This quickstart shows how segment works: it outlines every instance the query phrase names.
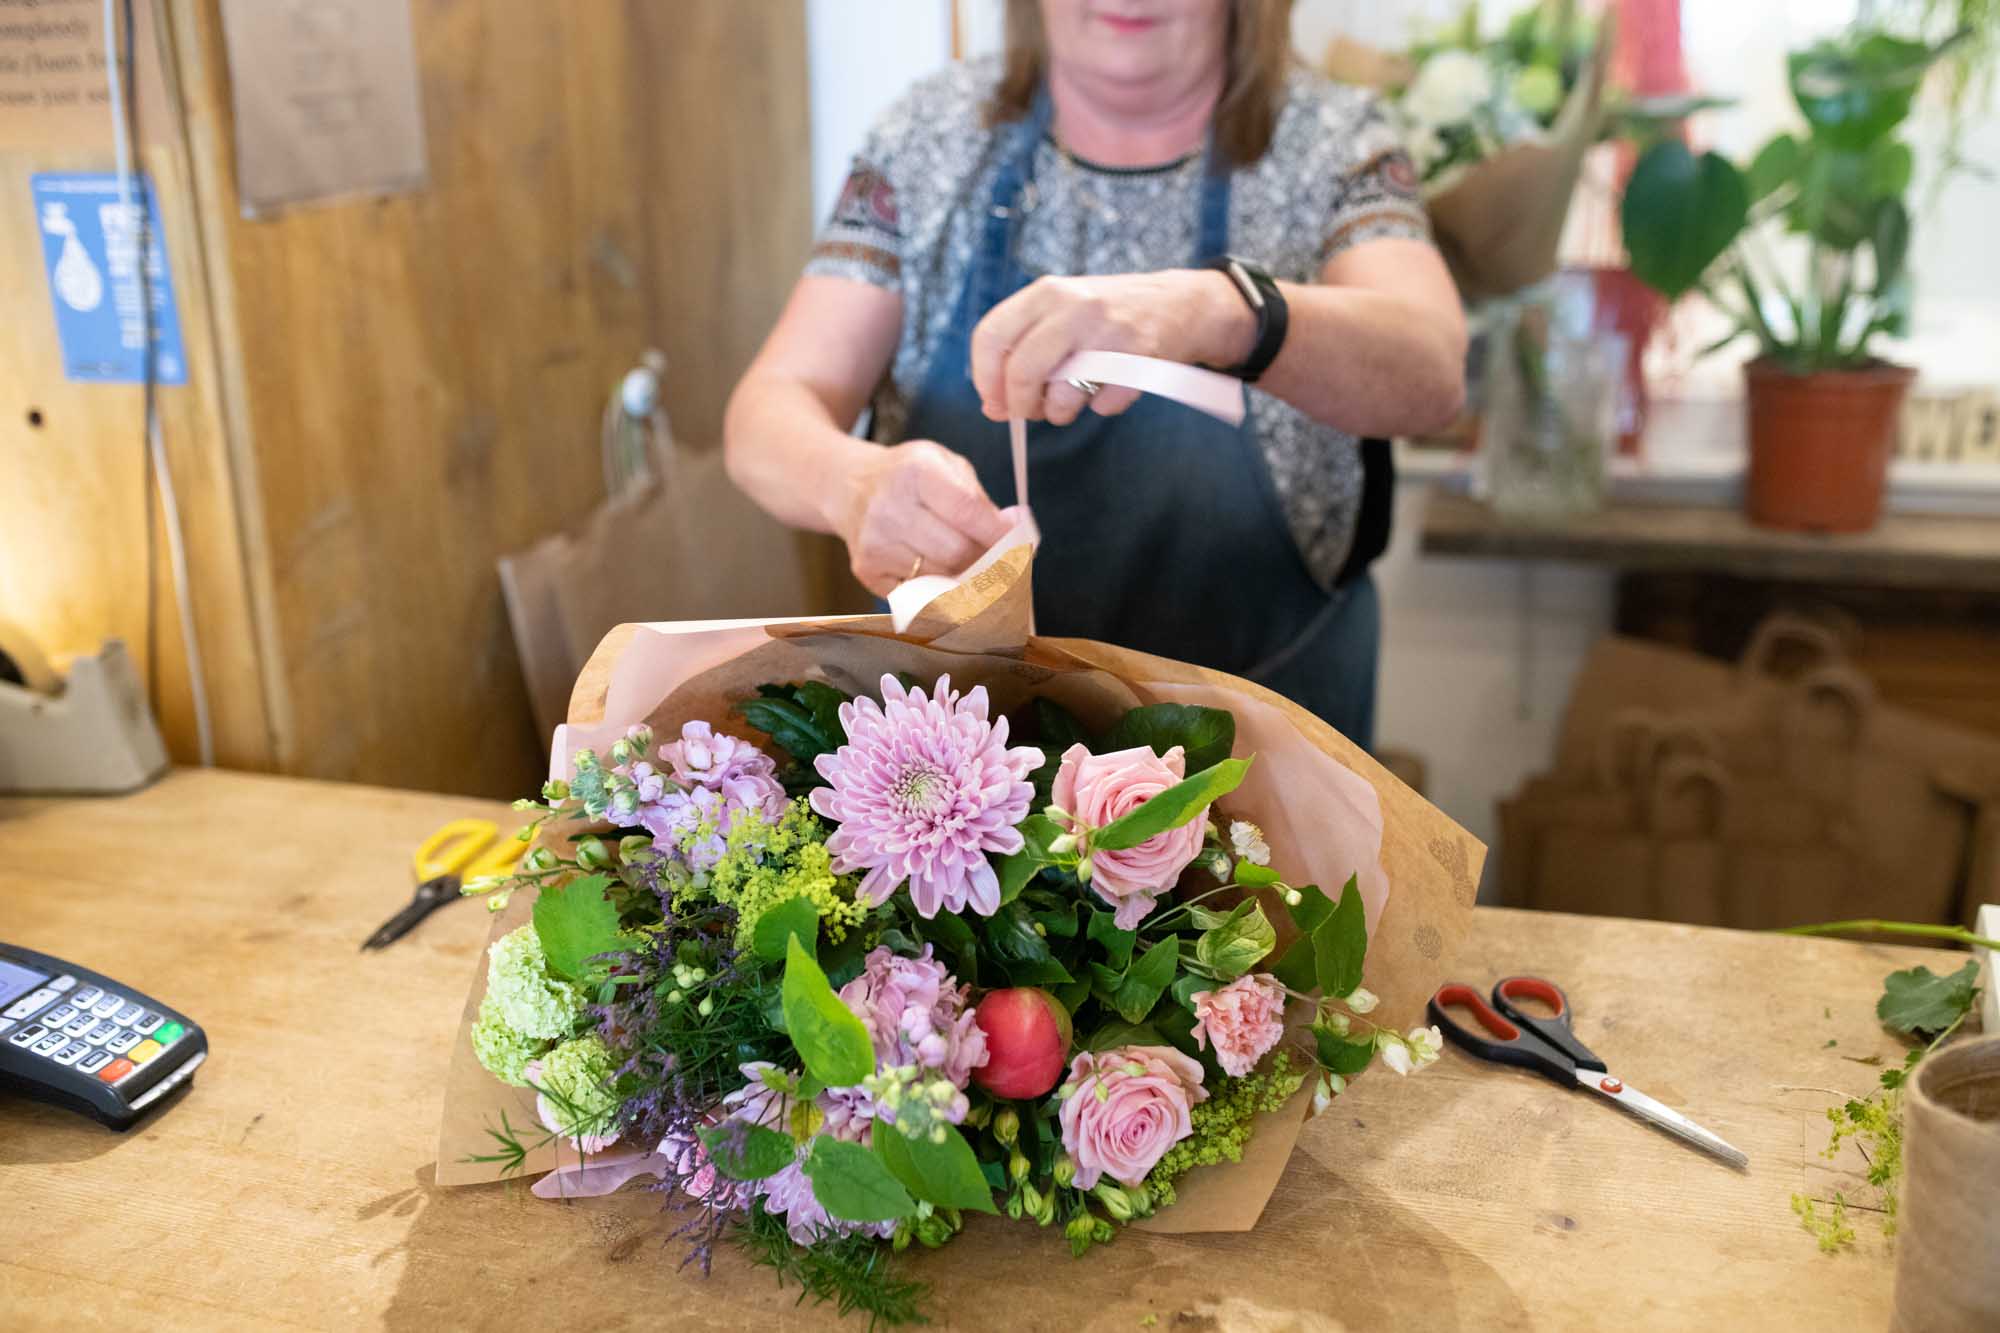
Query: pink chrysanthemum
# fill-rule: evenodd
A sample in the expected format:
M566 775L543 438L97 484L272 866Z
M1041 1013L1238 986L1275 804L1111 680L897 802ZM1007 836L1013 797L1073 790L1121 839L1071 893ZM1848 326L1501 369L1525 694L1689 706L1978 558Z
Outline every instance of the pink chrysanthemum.
M856 898L873 905L885 901L907 881L917 913L928 919L943 910L991 915L999 909L999 884L986 853L1013 854L1024 845L1017 825L1027 816L1035 788L1027 778L1044 760L1036 747L1007 747L1008 724L1004 717L989 722L987 692L978 686L962 697L950 690L948 676L940 677L930 699L921 688L908 691L891 675L882 677L883 705L864 698L842 705L839 716L849 743L815 761L818 773L833 785L812 792L812 809L839 825L826 842L838 873L866 870Z

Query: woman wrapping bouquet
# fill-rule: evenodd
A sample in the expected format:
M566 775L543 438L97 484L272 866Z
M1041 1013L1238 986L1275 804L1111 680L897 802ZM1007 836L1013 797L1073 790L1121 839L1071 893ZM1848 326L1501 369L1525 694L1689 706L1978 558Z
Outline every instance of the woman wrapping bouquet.
M912 88L871 133L788 307L731 401L726 434L731 475L778 518L844 538L856 576L878 595L917 575L960 573L1008 529L995 502L1014 493L1006 421L1026 419L1040 546L1033 599L1041 631L1104 640L1244 675L1307 706L1365 747L1372 731L1378 610L1366 567L1387 541L1389 464L1378 437L1443 427L1463 398L1464 323L1448 272L1430 243L1414 171L1370 95L1324 81L1289 58L1289 0L1009 0L1004 59L954 66ZM1069 355L1090 348L1220 368L1250 384L1248 417L1236 427L1126 388L1055 377ZM848 435L865 406L874 409L868 441ZM1159 614L1158 588L1173 587L1177 615Z

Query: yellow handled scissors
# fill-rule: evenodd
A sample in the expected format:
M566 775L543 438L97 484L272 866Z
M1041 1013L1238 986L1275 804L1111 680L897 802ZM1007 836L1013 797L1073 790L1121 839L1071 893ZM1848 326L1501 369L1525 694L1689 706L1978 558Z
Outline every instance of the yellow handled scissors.
M477 818L463 818L446 823L430 835L413 853L412 866L419 883L411 900L360 946L365 950L383 948L402 937L438 907L461 896L461 885L469 878L509 875L530 845L511 836L504 836L494 821Z

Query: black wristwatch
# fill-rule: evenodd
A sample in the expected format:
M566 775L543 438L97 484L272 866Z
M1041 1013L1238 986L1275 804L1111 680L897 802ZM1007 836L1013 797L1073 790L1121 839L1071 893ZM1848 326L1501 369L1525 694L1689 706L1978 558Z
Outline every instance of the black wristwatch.
M1225 255L1209 260L1204 267L1221 272L1230 279L1256 318L1256 335L1249 356L1236 367L1214 368L1247 382L1255 382L1277 357L1285 340L1288 327L1288 306L1275 280L1261 266L1240 257Z

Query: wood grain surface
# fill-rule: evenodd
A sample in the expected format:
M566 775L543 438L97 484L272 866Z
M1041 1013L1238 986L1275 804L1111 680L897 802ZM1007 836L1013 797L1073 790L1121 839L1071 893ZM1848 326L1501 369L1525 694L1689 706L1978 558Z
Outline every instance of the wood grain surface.
M708 1281L682 1271L657 1197L641 1192L590 1203L546 1204L513 1183L442 1191L431 1184L441 1071L487 926L477 905L451 905L384 954L358 954L357 942L407 897L410 849L444 818L508 812L477 801L281 779L185 772L138 796L100 803L0 802L0 937L90 965L189 1012L208 1029L213 1053L189 1092L123 1137L67 1113L0 1096L0 1321L15 1330L131 1324L194 1328L728 1328L832 1325L726 1250ZM1788 1211L1792 1192L1855 1191L1858 1159L1823 1162L1825 1093L1781 1091L1786 1083L1864 1091L1875 1072L1848 1059L1899 1054L1871 1014L1885 971L1942 956L1930 951L1491 909L1479 911L1458 975L1482 986L1507 972L1541 971L1570 990L1579 1035L1633 1085L1685 1111L1747 1151L1751 1167L1739 1173L1583 1095L1457 1054L1409 1080L1372 1071L1312 1125L1257 1230L1239 1235L1125 1237L1073 1264L1056 1234L980 1219L945 1252L915 1255L910 1270L933 1283L940 1326L985 1329L1270 1329L1881 1328L1889 1310L1893 1257L1864 1213L1855 1252L1823 1257Z
M1755 526L1736 508L1686 506L1612 505L1595 514L1544 523L1509 523L1480 501L1433 487L1424 512L1421 546L1426 554L1579 561L1650 570L1700 570L1760 579L1889 587L2000 589L2000 523L1991 518L1888 513L1870 533L1835 536L1779 531Z

